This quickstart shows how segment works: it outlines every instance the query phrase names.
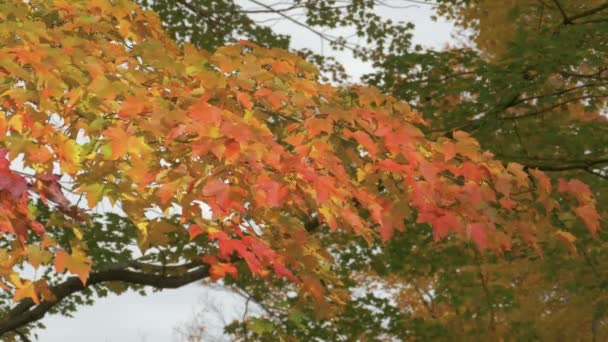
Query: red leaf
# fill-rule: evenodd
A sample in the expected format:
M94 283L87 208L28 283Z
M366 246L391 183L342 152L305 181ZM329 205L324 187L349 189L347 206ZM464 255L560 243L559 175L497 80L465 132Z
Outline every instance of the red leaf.
M537 169L530 169L529 172L538 182L540 186L540 189L544 191L546 193L551 193L551 182L549 178L546 174L541 171Z
M377 163L376 169L378 169L386 171L398 173L404 172L408 172L411 170L408 166L400 164L391 159L385 159Z
M288 194L288 188L271 179L267 177L259 177L256 188L257 190L257 194L256 198L259 205L264 206L271 208L279 207L283 204L284 200Z
M378 152L378 148L374 142L369 135L362 131L353 132L347 129L344 129L343 133L345 137L350 138L354 138L372 157L376 156Z
M210 267L209 274L212 280L215 281L221 278L223 278L227 275L231 275L233 278L237 278L238 272L235 266L231 263L223 263L219 262L214 264Z
M272 264L278 278L279 277L283 277L288 279L294 283L299 283L299 281L293 274L293 273L282 264L278 263Z
M32 220L31 222L30 220L30 226L32 229L36 234L41 235L45 233L46 231L43 225L41 224L37 221Z
M455 157L456 153L456 151L454 143L450 141L448 141L442 145L442 151L444 155L444 160L445 162L449 161Z
M442 239L448 235L451 230L458 231L462 228L461 224L457 216L450 212L446 212L445 214L432 221L433 230L434 236L434 241L436 242Z
M304 122L307 132L307 137L309 138L314 137L320 134L320 133L324 133L331 134L333 130L333 121L328 118L313 118L315 117L309 119Z
M129 118L137 116L141 114L145 111L147 106L147 102L142 101L142 98L133 96L129 97L122 101L121 107L118 114L122 118Z
M51 174L36 174L36 179L39 181L37 185L40 194L44 196L48 199L55 203L60 207L65 209L70 206L70 202L65 196L63 192L59 183L60 176Z
M6 191L16 200L21 198L25 193L27 189L27 182L23 177L18 175L7 169L0 169L0 191Z
M219 108L208 104L207 100L205 98L201 98L196 104L192 105L189 109L189 116L193 121L193 125L201 127L206 133L209 127L219 127L222 120L222 110Z
M394 229L393 222L392 223L393 218L388 215L383 215L380 225L380 227L379 231L382 241L386 242L392 238L394 233Z
M471 238L474 242L479 250L482 251L487 248L488 248L488 244L487 237L484 225L480 223L475 223L470 225L470 234Z
M253 107L253 103L249 94L243 92L237 91L236 94L237 99L240 104L245 108L249 110L251 110Z
M317 198L318 203L323 203L329 199L330 195L335 189L335 178L328 176L320 176L315 179L315 187Z
M596 234L600 227L600 217L595 207L596 206L591 203L575 208L574 211L583 221L592 235Z
M563 179L559 179L558 184L558 192L568 192L572 194L581 202L587 202L592 198L592 194L591 190L588 185L584 183L577 179L571 179L569 182Z
M194 240L197 236L204 233L204 231L198 225L194 224L192 224L188 229L189 237L190 235L190 240Z

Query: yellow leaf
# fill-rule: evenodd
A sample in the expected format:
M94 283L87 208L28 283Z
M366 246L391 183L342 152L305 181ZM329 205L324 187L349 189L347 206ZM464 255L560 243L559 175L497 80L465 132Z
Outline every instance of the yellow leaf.
M94 208L99 202L102 199L104 187L102 184L89 184L80 186L79 191L86 194L87 201L89 208Z
M26 253L30 264L36 269L41 265L45 265L49 263L52 257L52 253L47 250L42 249L39 245L33 245L28 247Z
M363 170L359 168L358 167L356 172L357 174L357 182L360 182L364 180L366 176L366 172Z
M30 298L35 302L33 303L39 304L39 300L34 283L30 281L25 281L22 286L18 287L13 297L13 302L18 302L26 298Z
M577 254L577 249L575 245L575 241L577 240L575 236L569 232L561 230L559 230L556 234L557 236L566 246L572 253Z
M80 164L80 158L81 146L76 143L76 141L69 139L62 135L58 135L59 137L56 142L55 151L59 158L61 169L68 174L73 175L77 173L81 169Z

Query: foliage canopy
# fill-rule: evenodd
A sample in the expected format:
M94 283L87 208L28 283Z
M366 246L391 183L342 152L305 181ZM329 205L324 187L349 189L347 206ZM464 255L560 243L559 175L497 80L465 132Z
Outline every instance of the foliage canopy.
M431 107L421 108L422 116L404 102L369 86L336 87L320 83L317 67L282 49L269 49L244 41L208 52L186 44L180 46L162 30L160 17L126 1L0 1L0 71L2 75L0 130L2 152L0 192L1 282L5 304L0 333L18 337L49 311L69 312L82 301L89 301L93 290L100 294L142 284L168 289L206 278L265 289L294 289L298 294L275 319L287 321L285 330L265 330L259 320L253 333L272 334L333 336L330 329L310 329L318 318L341 312L356 318L368 302L385 307L387 315L394 314L392 333L419 336L421 326L447 324L443 321L398 319L401 314L372 296L352 302L349 290L360 275L368 284L375 276L407 291L440 292L447 285L453 302L468 298L466 282L471 263L476 262L486 294L492 290L479 258L490 255L497 270L505 262L523 262L549 253L564 258L564 247L576 252L576 235L597 236L601 222L590 187L577 179L552 180L541 171L513 162L504 164L482 150L477 140L463 130L450 130L449 136L434 136ZM455 311L428 312L429 316L470 318L479 312L488 315L492 333L501 334L502 304L488 304L489 313L463 302ZM353 334L380 326L383 316L372 319ZM96 215L95 211L105 206L114 206L121 214ZM380 58L386 67L400 58ZM371 264L376 272L358 272ZM379 85L397 87L384 78ZM349 325L336 325L340 335ZM452 277L453 284L446 284L441 277ZM428 296L411 305L424 305ZM409 275L408 284L399 278Z

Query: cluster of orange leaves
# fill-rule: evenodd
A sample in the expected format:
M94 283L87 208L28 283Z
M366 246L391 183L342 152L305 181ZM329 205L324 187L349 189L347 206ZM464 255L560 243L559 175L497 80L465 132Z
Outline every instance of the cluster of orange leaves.
M347 230L369 239L390 240L395 230L404 230L406 221L430 224L437 242L450 234L473 240L480 250L490 249L498 253L509 250L513 240L522 238L535 247L541 231L551 231L551 216L558 208L549 179L542 172L530 170L531 177L519 164L502 165L465 132L454 132L454 139L428 140L417 126L427 123L406 104L365 87L337 88L317 82L317 69L294 54L242 42L210 53L174 43L162 30L157 16L125 1L1 1L0 5L0 73L3 79L0 90L0 141L9 156L0 166L0 219L3 232L20 237L3 258L1 277L19 291L14 300L26 297L38 298L36 290L21 291L33 282L20 278L14 266L27 259L32 246L48 254L42 265L53 259L58 273L67 269L86 282L92 264L81 241L74 240L69 252L44 239L45 230L33 219L27 207L28 192L42 195L70 215L70 209L52 173L58 170L73 181L75 192L85 195L90 209L105 198L119 205L138 228L142 246L158 244L154 221L145 215L148 209L158 208L167 214L171 208L180 207L182 221L193 239L203 233L219 247L218 256L200 256L211 265L211 277L236 276L233 257L244 258L251 272L260 276L279 275L300 284L319 300L326 295L318 280L331 281L331 255L320 247L318 239L305 229L304 223L314 217L331 229ZM560 184L560 190L575 194L571 200L577 214L593 233L600 227L590 190L573 181ZM8 161L22 156L25 168L33 173L30 181L8 170ZM33 245L27 241L28 226L47 242ZM202 209L201 202L210 207L210 215ZM73 220L85 219L71 210ZM536 209L535 202L541 203L545 210Z

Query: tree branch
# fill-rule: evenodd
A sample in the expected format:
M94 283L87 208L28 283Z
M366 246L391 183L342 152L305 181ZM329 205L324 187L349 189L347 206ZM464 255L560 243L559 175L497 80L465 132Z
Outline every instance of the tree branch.
M497 157L505 159L510 159L518 162L530 168L537 168L544 171L564 171L580 169L581 170L585 170L603 164L608 164L608 158L586 159L577 159L569 160L546 158L524 157L524 158L516 156L497 154Z
M603 4L597 6L569 17L570 21L574 21L581 18L595 14L605 9L608 9L608 2L604 2Z
M277 11L272 7L256 0L247 0L257 5L266 9L270 12L276 13L287 20L312 32L318 36L322 39L330 43L335 44L339 44L338 40L312 27L301 22L282 12ZM353 47L343 44L344 47L352 51L356 50Z
M189 263L184 265L168 266L166 268L174 271L181 269L181 270L199 266L193 270L181 275L170 275L166 276L138 271L134 271L127 269L132 267L140 270L150 268L161 267L157 265L149 265L138 262L133 262L126 265L122 264L116 267L96 272L91 274L86 285L83 285L78 277L71 277L67 279L62 283L52 287L51 289L57 300L53 302L45 301L37 305L30 299L26 299L22 301L0 319L0 336L43 318L47 312L57 305L60 301L73 294L95 285L107 282L118 281L136 285L151 286L158 289L167 289L178 288L209 276L209 271L207 266L200 266L200 263Z
M557 7L561 14L563 18L563 24L566 25L572 24L572 20L569 18L565 12L565 11L561 5L558 0L553 0L553 1Z

